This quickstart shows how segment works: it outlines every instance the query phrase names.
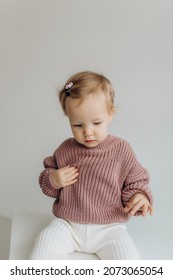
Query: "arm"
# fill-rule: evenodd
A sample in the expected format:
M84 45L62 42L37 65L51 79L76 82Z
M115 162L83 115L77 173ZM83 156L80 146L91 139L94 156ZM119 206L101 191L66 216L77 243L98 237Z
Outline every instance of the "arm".
M133 151L129 144L128 144L126 148L126 156L124 164L126 172L123 184L122 193L122 201L125 207L125 209L124 207L125 212L129 212L133 215L141 215L141 213L144 217L148 211L152 214L153 210L152 206L153 200L151 191L148 186L149 180L149 175L146 169L145 170L137 160Z
M54 154L53 156L52 156L45 158L43 163L45 168L41 173L39 177L39 183L42 190L44 194L50 197L57 198L58 198L60 191L59 189L56 189L51 179L51 173L52 171L57 169L58 168L56 162Z
M39 183L42 190L44 194L50 197L58 198L58 197L60 193L60 189L69 185L74 184L77 180L76 178L78 175L77 169L73 167L67 166L63 168L58 169L58 167L56 162L55 153L53 156L47 157L44 161L44 165L45 169L41 172L39 179Z

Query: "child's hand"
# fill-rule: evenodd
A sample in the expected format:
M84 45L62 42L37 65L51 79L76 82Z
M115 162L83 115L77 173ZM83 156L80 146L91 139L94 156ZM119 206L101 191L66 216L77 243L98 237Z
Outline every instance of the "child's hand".
M57 188L58 189L62 188L75 183L77 180L78 173L76 168L74 167L70 167L69 165L63 168L52 171L51 175L51 179L53 183Z
M139 193L138 193L134 195L127 204L125 208L124 207L124 211L133 215L140 209L142 213L142 215L144 218L147 214L147 212L149 212L151 216L153 213L153 208L149 202L149 201L143 194Z

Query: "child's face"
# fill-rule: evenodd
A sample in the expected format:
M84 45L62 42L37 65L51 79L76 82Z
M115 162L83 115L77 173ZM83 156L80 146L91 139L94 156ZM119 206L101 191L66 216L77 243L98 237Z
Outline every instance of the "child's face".
M89 94L79 105L79 100L70 98L70 97L66 99L66 107L71 127L74 137L78 142L87 147L94 147L104 140L107 136L108 131L108 124L112 121L113 113L113 109L112 112L108 112L105 96L103 92L100 90L95 94Z

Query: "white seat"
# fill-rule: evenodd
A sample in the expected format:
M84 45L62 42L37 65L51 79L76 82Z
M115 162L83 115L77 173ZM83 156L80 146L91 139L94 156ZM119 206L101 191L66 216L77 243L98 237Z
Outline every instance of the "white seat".
M36 238L40 232L51 220L54 216L50 213L50 209L28 208L16 208L13 214L11 233L11 237L10 254L9 258L12 260L18 260L29 259L30 254ZM154 227L150 220L150 219L143 220L142 218L133 218L128 224L128 229L130 234L132 234L140 254L143 259L172 259L172 251L170 245L172 239L158 231L158 229ZM67 259L73 259L77 260L84 259L88 260L93 259L99 259L93 254L80 253L76 252L69 255ZM145 240L147 242L142 242Z
M9 258L12 260L20 260L29 259L30 254L32 249L34 245L34 242L39 233L51 220L54 216L51 214L47 214L51 211L48 209L43 211L37 208L30 209L32 208L18 208L14 210L12 223L11 236L10 254ZM66 259L71 259L78 260L83 259L87 260L94 259L98 259L96 255L78 252L73 253L68 255Z

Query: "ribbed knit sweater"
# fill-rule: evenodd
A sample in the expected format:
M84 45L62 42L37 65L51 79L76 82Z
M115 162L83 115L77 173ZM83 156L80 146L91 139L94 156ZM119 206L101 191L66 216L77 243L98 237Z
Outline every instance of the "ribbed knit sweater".
M58 147L52 156L47 157L44 161L44 165L45 169L40 173L39 182L44 194L50 197L56 198L53 205L53 214L57 217L81 223L89 223L104 224L118 222L124 222L128 220L130 215L124 212L123 208L133 195L140 192L146 196L152 205L152 196L151 191L148 186L149 178L147 170L143 168L136 158L134 153L129 143L122 139L110 135L96 146L91 148L86 147L77 142L74 138L67 139ZM56 189L51 180L51 170L61 168L69 165L77 168L79 173L76 183L60 189ZM140 211L135 215L141 215Z

